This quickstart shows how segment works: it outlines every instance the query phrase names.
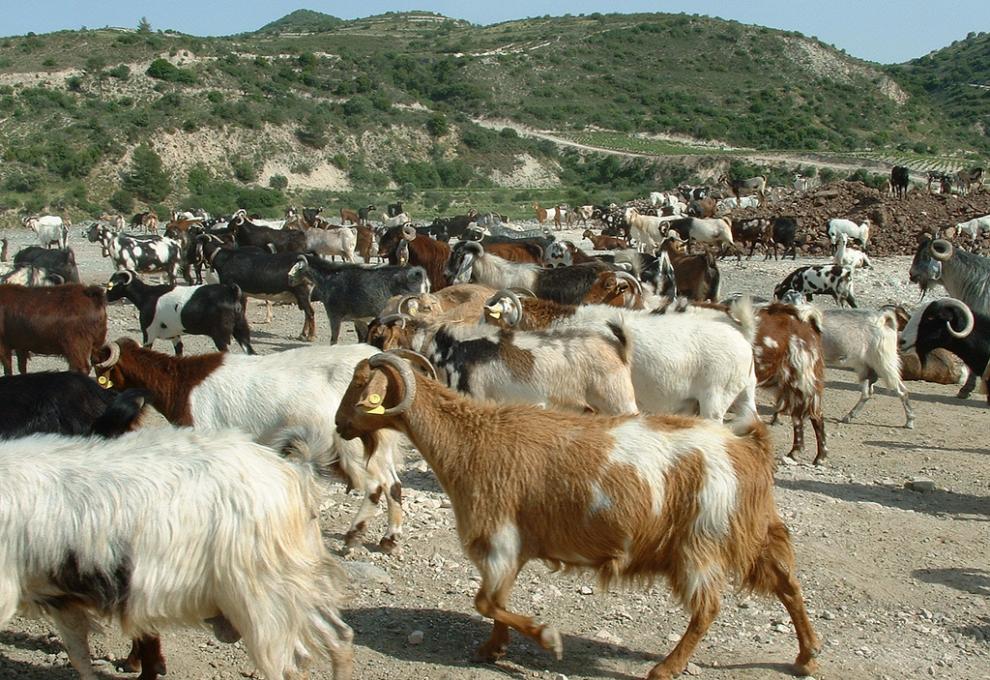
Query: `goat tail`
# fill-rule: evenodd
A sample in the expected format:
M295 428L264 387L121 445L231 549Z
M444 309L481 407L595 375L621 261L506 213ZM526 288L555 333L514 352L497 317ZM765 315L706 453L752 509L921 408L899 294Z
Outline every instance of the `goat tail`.
M759 459L775 464L775 458L773 450L773 441L770 433L766 425L762 420L757 412L751 409L743 409L736 418L729 423L730 428L736 437L749 443L762 454Z
M150 395L146 390L132 388L123 391L114 398L105 412L93 422L92 433L104 438L114 438L134 429L140 424L144 406Z
M757 326L756 316L749 296L744 295L731 303L729 310L729 315L738 326L740 331L748 343L752 344L756 336Z
M614 336L618 344L617 350L620 357L624 364L629 365L631 361L633 349L633 341L630 334L624 316L618 323L614 322L608 322L607 326Z

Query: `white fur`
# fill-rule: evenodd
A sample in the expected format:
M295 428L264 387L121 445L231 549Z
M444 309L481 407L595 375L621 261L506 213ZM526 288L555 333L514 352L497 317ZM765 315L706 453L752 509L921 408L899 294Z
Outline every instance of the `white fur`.
M870 234L870 220L865 220L860 226L850 220L842 218L834 218L829 220L827 232L831 243L834 245L837 243L839 234L844 233L847 237L859 240L865 247L868 242Z
M365 499L352 522L351 532L374 515L378 505L370 500L371 494L384 493L389 513L389 528L386 538L398 539L402 532L401 505L388 492L400 482L396 465L401 458L397 434L381 432L375 454L366 460L361 441L345 441L336 433L334 417L358 362L377 353L378 349L365 344L303 347L267 355L225 354L223 363L195 388L190 395L190 406L194 427L207 431L238 426L260 442L280 447L298 439L306 440L322 466L339 465L353 487L365 491Z
M196 292L204 285L195 285L193 286L179 286L159 298L156 307L154 316L148 330L148 347L157 339L171 340L181 337L185 331L181 321L181 313L182 309L192 296Z
M990 233L990 215L974 218L970 220L956 224L955 227L958 234L969 234L974 241L982 233Z
M848 237L845 233L839 233L838 236L836 250L833 259L834 264L847 267L858 268L871 267L871 263L867 255L861 251L857 249L847 245Z
M339 678L350 678L350 629L338 618L339 572L322 543L311 476L236 430L203 434L190 430L167 427L140 430L113 440L45 435L0 443L0 476L5 482L0 501L0 626L18 612L36 616L43 612L51 615L65 642L73 665L84 679L93 678L86 637L98 617L117 617L130 637L156 633L168 625L198 626L206 619L221 615L242 635L249 656L266 678L280 678L315 660L331 655ZM99 575L112 582L118 569L130 566L126 599L106 610L81 600L67 599L56 605L52 598L67 594L54 576L72 565L83 578Z
M307 250L313 251L324 257L340 256L345 262L353 262L357 239L356 230L349 227L339 227L330 229L312 228L306 231L306 246Z

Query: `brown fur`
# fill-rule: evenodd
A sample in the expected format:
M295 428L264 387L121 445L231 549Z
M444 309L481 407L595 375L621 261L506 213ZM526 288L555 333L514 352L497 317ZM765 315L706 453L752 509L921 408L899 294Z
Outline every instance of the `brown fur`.
M644 304L643 298L632 284L628 281L616 276L614 272L601 272L583 299L583 304L603 304L616 307L635 309L644 309Z
M6 375L12 375L12 352L17 352L19 373L26 373L29 353L62 356L67 360L70 370L86 373L90 370L90 354L105 342L107 323L105 290L101 287L72 284L40 288L5 284L0 286L0 358Z
M775 412L785 411L791 416L794 433L793 444L787 455L793 458L804 449L803 420L808 417L816 434L817 450L814 464L821 464L827 456L826 438L822 408L824 389L824 358L821 341L821 329L813 319L804 320L794 306L775 303L759 311L757 316L759 324L754 344L755 367L758 385L773 390L775 395Z
M444 269L451 254L451 248L447 243L434 239L427 235L418 234L412 241L408 241L408 266L422 266L427 272L431 285L430 291L435 292L444 288L449 285ZM402 227L392 227L381 238L379 246L379 254L392 265L400 265L398 251L402 241Z
M97 376L106 377L115 389L140 388L149 391L152 405L173 425L192 426L189 398L192 390L222 364L225 354L218 352L186 357L180 356L169 356L140 346L131 338L121 338L116 341L120 349L120 358L116 364L108 369L96 369ZM101 349L93 353L94 362L104 361L109 355L109 350Z
M628 242L624 239L616 237L603 235L596 235L589 229L582 234L582 238L590 240L595 250L607 250L624 249L629 247Z
M485 245L484 247L487 254L495 255L511 262L542 264L543 258L543 251L538 244L526 242L517 244L513 243L494 243Z
M357 233L356 240L356 250L365 263L370 263L372 255L376 252L375 243L375 234L373 228L363 225L356 226Z
M667 238L661 246L661 250L666 251L673 267L678 296L697 301L706 300L713 301L717 299L717 266L712 256L706 253L691 255L683 253L681 244Z
M346 208L340 208L340 216L342 223L350 222L353 224L361 224L361 221L358 212L354 210Z
M573 315L577 307L573 305L567 305L540 298L521 297L520 301L523 306L521 320L514 328L518 330L542 330L547 328L558 319ZM504 328L509 328L504 318L496 320L485 314L484 319L486 323Z
M337 428L345 438L361 437L385 427L405 433L428 462L452 502L462 546L481 573L482 583L474 603L480 614L496 620L491 637L477 652L482 659L494 660L505 654L511 627L561 656L561 638L553 628L507 609L509 594L519 569L532 558L558 566L593 569L605 585L615 581L641 582L666 577L675 595L691 611L691 622L677 647L647 677L666 680L683 672L693 651L716 616L726 581L733 578L744 588L777 596L788 610L798 635L799 651L794 670L801 674L813 673L820 644L809 622L794 571L794 556L788 533L778 514L773 497L774 462L769 434L763 424L755 419L739 437L720 425L692 418L661 416L639 418L573 415L516 406L497 406L464 398L424 376L414 375L416 394L411 406L398 415L369 415L369 394L383 395L385 408L394 407L405 394L402 379L390 365L373 370L365 360L357 368L336 416ZM709 533L696 527L706 477L702 452L682 454L667 470L662 512L653 511L651 488L633 467L608 460L615 443L611 429L632 422L662 435L676 431L680 439L692 430L720 433L736 480L736 500L726 536ZM592 506L596 486L606 496L607 504ZM513 526L519 547L500 532Z

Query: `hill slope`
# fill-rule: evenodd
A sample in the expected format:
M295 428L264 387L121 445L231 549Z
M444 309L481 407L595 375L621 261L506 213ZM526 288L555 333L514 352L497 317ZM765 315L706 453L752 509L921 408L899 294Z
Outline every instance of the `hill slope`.
M250 34L204 39L172 32L108 30L71 31L0 39L0 191L0 204L31 209L57 204L94 208L116 192L116 207L164 199L126 180L136 146L146 142L161 156L170 184L164 188L169 201L227 194L227 202L279 203L283 189L381 189L387 186L413 191L555 184L559 175L611 190L655 181L644 162L596 167L548 143L476 126L470 118L499 118L534 127L565 132L599 128L621 132L671 133L760 149L821 150L898 147L920 150L972 147L977 135L940 114L941 101L924 89L900 87L901 71L864 62L798 34L697 16L656 14L571 16L523 20L483 27L429 13L392 13L351 21L301 9Z

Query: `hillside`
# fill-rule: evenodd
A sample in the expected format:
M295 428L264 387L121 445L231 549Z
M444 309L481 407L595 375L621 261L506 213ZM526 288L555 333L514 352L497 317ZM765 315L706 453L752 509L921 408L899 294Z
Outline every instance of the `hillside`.
M904 64L890 67L889 72L910 91L918 97L928 96L965 134L982 141L981 147L984 153L990 153L990 33L970 33L965 39L955 42L951 45Z
M937 114L941 102L923 88L901 88L897 69L885 70L798 34L697 16L656 14L547 17L481 27L430 13L393 13L350 21L301 9L250 34L204 39L170 31L80 30L0 39L0 207L34 210L53 205L92 213L112 198L116 208L194 201L222 210L237 204L272 210L291 198L319 200L327 192L373 193L388 189L442 210L446 191L487 192L499 204L511 201L506 191L578 185L583 199L688 178L695 168L631 158L618 164L558 149L553 143L475 124L474 120L503 119L515 125L576 134L592 130L670 135L759 150L826 151L898 149L921 153L974 148L979 135ZM145 168L134 168L134 150L147 143L161 161L163 177L147 187ZM513 200L525 205L533 198L520 192Z

